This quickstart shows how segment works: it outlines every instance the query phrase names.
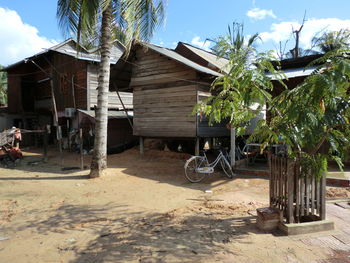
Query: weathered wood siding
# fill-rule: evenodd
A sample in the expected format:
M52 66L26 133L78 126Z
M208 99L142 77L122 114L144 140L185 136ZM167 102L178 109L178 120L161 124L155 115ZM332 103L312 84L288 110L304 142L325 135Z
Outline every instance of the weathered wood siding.
M13 74L8 74L8 89L7 93L8 97L8 112L11 113L18 113L22 111L22 107L21 88L21 78Z
M196 137L196 116L191 115L193 107L197 102L197 85L192 82L187 80L195 80L196 76L195 71L177 62L159 54L151 50L146 50L139 48L136 52L130 85L133 89L134 93L133 104L134 102L134 135L152 137Z
M55 53L53 63L56 67L52 71L54 82L54 86L57 109L59 111L64 111L65 108L70 108L74 107L72 80L72 77L74 77L74 93L76 106L77 108L86 109L87 107L86 101L87 93L87 80L86 75L87 61L79 60L70 56L65 55L57 53Z
M98 65L93 64L89 64L87 69L87 73L88 93L87 98L88 104L90 109L94 108L95 105L97 105L97 96L98 90L97 92L98 80ZM116 92L115 91L111 91L109 92L108 93L108 108L113 109L123 109L122 105L120 101ZM133 94L130 92L119 92L119 93L121 97L122 101L127 109L132 109L133 107Z
M30 63L23 63L13 68L8 71L8 112L11 113L33 112L37 109L36 106L49 97L51 97L50 92L48 75L50 71L50 67L47 61L43 59L38 59L36 62L46 73L43 72L37 68L34 64Z

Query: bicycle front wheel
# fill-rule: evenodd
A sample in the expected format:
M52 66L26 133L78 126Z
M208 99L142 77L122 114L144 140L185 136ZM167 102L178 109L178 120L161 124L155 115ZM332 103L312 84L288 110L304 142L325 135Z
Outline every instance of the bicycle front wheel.
M227 160L223 159L221 159L220 162L222 169L228 178L233 178L234 174L232 170L232 168L228 162Z
M193 183L196 183L201 181L208 173L198 172L198 168L201 168L207 166L207 162L205 158L200 156L194 156L188 160L185 165L185 175L188 180Z

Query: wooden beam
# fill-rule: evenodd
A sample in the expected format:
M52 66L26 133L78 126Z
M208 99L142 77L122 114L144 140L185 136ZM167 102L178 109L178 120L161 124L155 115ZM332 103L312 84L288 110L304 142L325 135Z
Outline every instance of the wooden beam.
M120 101L127 117L129 123L131 128L133 129L133 125L127 110L123 102L118 90L117 86L116 86L114 82L113 85Z

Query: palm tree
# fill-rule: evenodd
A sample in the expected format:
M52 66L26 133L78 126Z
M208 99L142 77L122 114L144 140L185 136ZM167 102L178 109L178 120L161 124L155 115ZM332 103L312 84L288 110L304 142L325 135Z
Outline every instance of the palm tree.
M312 40L313 46L318 47L322 53L326 53L330 51L333 51L340 48L345 48L349 47L350 31L350 30L346 29L342 29L338 31L326 32L325 32L320 36L314 36Z
M128 50L129 50L131 43L134 39L150 40L155 29L164 20L164 0L58 0L57 15L61 29L67 33L73 33L77 36L78 43L83 40L96 38L96 36L100 36L100 45L101 61L99 65L98 92L94 149L91 165L90 178L102 176L104 170L107 166L107 130L108 96L110 72L110 57L113 34L114 31L120 36L122 35Z
M231 128L237 129L237 135L244 135L246 125L242 125L258 115L262 111L265 104L270 98L268 91L272 89L271 79L265 74L269 72L277 74L271 62L272 58L271 53L265 54L256 52L254 45L259 38L257 33L247 39L244 35L243 24L235 23L228 29L228 33L211 41L214 42L213 52L219 57L226 57L229 62L223 70L228 73L216 78L212 84L211 90L214 95L209 97L196 106L195 111L205 115L209 118L210 123L220 122L224 120L229 120Z

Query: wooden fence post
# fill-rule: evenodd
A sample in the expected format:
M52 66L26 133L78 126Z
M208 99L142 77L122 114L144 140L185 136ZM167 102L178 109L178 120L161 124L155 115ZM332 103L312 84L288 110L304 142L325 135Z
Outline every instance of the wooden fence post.
M293 167L294 169L295 162L291 160L287 159L286 180L287 178L287 223L294 223L294 179L295 175L293 171L294 171Z
M326 202L325 198L326 194L326 176L325 172L322 176L321 180L320 189L320 197L319 197L321 202L320 207L320 214L321 220L325 220L326 216Z

